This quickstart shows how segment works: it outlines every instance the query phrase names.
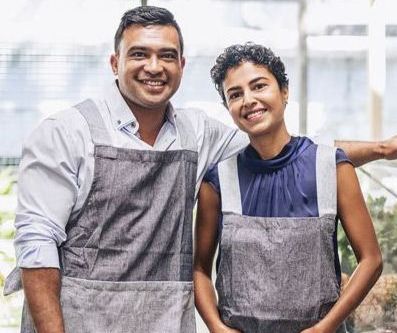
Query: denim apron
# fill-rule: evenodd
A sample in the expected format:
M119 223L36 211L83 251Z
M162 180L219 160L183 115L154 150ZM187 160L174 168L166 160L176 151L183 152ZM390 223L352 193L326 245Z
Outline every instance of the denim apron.
M218 164L222 203L223 225L220 243L220 261L216 284L219 300L218 305L222 320L229 326L240 330L245 333L298 333L316 323L327 314L339 297L339 286L335 269L333 236L335 232L337 206L335 148L319 145L316 154L316 180L319 217L255 217L242 215L242 208L236 156ZM338 332L345 332L342 327Z
M61 302L66 333L117 332L145 333L149 332L168 333L192 333L196 332L192 280L192 215L197 168L197 144L191 134L193 130L188 119L181 113L177 113L176 122L183 150L163 151L145 151L113 147L104 123L96 106L90 99L76 106L88 123L94 146L95 164L93 182L85 203L78 217L68 222L66 228L67 240L59 249L62 273ZM26 302L23 313L21 332L28 333L35 332ZM20 288L20 274L16 269L7 280L6 293L10 293Z

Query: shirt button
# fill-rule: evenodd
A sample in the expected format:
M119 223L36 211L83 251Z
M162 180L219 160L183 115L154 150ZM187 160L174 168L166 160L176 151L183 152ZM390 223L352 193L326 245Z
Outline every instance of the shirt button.
M119 126L121 124L121 120L119 120L117 122Z
M133 126L131 127L135 127L136 125L135 121L133 121L131 125Z

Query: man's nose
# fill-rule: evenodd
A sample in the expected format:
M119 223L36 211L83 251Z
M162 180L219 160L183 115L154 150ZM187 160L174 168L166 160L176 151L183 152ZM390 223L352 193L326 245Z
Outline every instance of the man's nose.
M161 72L163 69L161 65L157 56L154 55L150 57L145 65L144 70L149 73L153 75L155 75Z

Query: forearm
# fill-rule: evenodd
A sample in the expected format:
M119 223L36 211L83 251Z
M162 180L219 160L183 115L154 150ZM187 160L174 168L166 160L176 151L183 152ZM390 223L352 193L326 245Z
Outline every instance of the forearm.
M355 167L358 167L369 162L374 161L380 159L386 159L391 160L397 158L397 135L388 139L381 141L335 141L335 146L336 146L344 150L353 163Z
M29 308L37 333L64 333L63 318L60 303L60 292L61 280L59 270L54 268L22 268L22 281L25 295Z
M346 287L337 302L324 319L319 322L318 327L320 327L322 332L328 333L334 332L351 313L362 301L368 293L379 277L382 271L382 260L380 254L379 256L366 258L361 261L352 275Z
M353 141L335 141L335 146L336 146L344 150L347 155L353 163L355 167L358 167L372 161L385 158L385 150L380 141L375 142Z
M205 273L196 269L194 273L195 297L195 304L197 309L208 328L211 333L217 332L221 332L226 326L221 320L217 306L217 300L214 288L212 282L211 278Z

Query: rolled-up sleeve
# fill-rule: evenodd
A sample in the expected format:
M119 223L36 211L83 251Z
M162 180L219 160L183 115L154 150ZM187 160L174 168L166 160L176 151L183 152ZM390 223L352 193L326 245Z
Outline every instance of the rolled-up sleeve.
M66 239L65 227L77 198L78 190L78 158L73 139L69 134L65 125L58 119L47 119L30 135L23 148L18 180L18 200L15 223L16 231L15 246L18 266L25 268L54 267L59 269L58 248Z

